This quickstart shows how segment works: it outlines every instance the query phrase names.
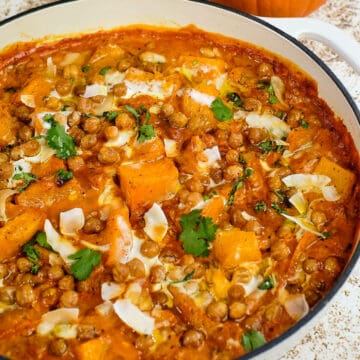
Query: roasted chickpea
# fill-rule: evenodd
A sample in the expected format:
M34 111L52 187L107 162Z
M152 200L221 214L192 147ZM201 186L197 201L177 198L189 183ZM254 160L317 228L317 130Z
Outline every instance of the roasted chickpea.
M324 269L329 272L335 275L338 275L341 271L341 267L337 258L333 256L327 257L324 263Z
M191 192L196 192L201 193L204 191L204 187L201 181L198 177L193 177L189 179L188 179L185 184L187 189Z
M115 122L116 126L120 129L133 129L136 127L136 123L134 117L129 114L124 112L122 113L121 113L116 117Z
M265 140L267 136L267 133L265 129L259 128L252 128L248 129L248 138L252 145L256 145Z
M74 289L75 285L75 282L73 276L69 275L66 275L58 281L58 288L61 290L70 290Z
M116 139L119 133L119 131L117 127L115 126L109 126L104 129L104 134L107 140L111 140Z
M112 272L113 278L116 282L121 283L125 282L128 277L130 273L130 271L128 265L120 263L118 263L112 268Z
M246 313L246 305L243 303L238 301L234 301L229 307L229 317L233 319L239 319L243 317Z
M68 117L67 121L69 126L71 127L79 125L81 120L81 113L78 111L73 111Z
M65 65L63 71L63 75L65 79L75 79L79 76L80 72L80 70L78 66L74 64L68 64L70 65Z
M10 152L10 156L11 160L17 161L18 160L23 157L23 151L21 147L19 146L15 146L17 147L13 147Z
M26 141L30 140L33 136L34 131L33 130L30 126L24 125L19 130L18 134L20 139L24 141Z
M39 142L36 140L31 140L21 145L22 150L24 155L29 157L37 155L40 151L41 150L41 146Z
M238 284L233 284L228 290L228 294L229 300L230 302L243 300L245 295L245 291L242 285Z
M181 112L175 112L169 116L169 122L170 126L177 129L186 127L187 124L189 120L185 114Z
M59 95L63 96L67 95L71 92L72 88L72 84L70 80L68 79L62 79L58 80L55 86L55 88Z
M205 339L205 338L204 334L200 331L192 329L193 330L189 330L184 333L181 339L182 344L186 347L199 348L203 343Z
M321 228L327 222L327 218L325 214L326 213L324 213L320 211L313 211L311 215L311 220L317 228Z
M69 134L74 140L76 144L76 145L80 145L83 138L84 138L85 134L85 132L77 126L74 126L70 128L68 132Z
M244 138L241 132L232 132L229 137L228 139L228 143L232 149L237 149L242 146L244 142Z
M37 297L34 290L31 285L27 284L25 284L21 286L16 290L16 302L21 306L26 307L30 307L32 303L36 301Z
M79 298L79 296L77 292L73 290L66 290L61 296L59 300L59 302L60 306L65 307L71 308L77 306Z
M51 340L49 344L49 352L55 356L59 357L63 356L67 352L68 346L66 340L65 340L61 338L55 338Z
M276 260L283 260L289 256L291 251L286 243L281 241L276 241L271 247L271 256Z
M50 97L45 100L45 102L46 106L50 108L52 110L56 111L60 111L60 110L62 106L61 100L55 97Z
M173 105L172 105L168 103L164 103L166 104L162 105L161 110L163 114L167 117L171 116L174 112L174 108Z
M271 65L267 63L262 63L258 66L257 73L260 79L265 80L270 80L270 79L273 74L273 69Z
M60 280L63 276L64 278L64 272L61 266L57 265L54 265L50 267L48 271L48 275L49 279L56 280L54 281Z
M13 174L13 165L9 162L2 162L0 168L0 180L6 180L10 178Z
M226 159L227 164L231 165L235 164L238 164L239 157L239 153L238 151L234 149L230 149L226 154L225 157L225 161Z
M30 271L33 265L33 264L31 261L24 257L20 257L19 259L18 257L16 264L18 269L20 273L25 273Z
M113 88L114 95L118 97L122 97L122 96L126 95L127 91L127 86L123 83L118 83L120 84L115 84Z
M82 230L87 234L92 234L101 232L104 228L104 223L99 218L95 216L90 216L92 217L87 218L83 228Z
M290 127L293 128L298 127L300 124L300 122L303 117L304 116L302 111L297 109L291 109L289 112L286 120Z
M67 160L68 166L71 171L75 172L79 170L85 166L85 163L82 157L80 156L75 156L73 157L72 157Z
M95 146L97 142L97 138L96 134L87 134L81 139L80 144L80 146L84 149L89 149Z
M253 98L245 98L244 101L243 106L246 111L251 111L260 112L262 108L262 104L260 100Z
M319 267L318 261L316 259L312 258L309 258L305 260L302 265L303 268L306 273L310 274L314 272L318 271Z
M45 290L41 293L41 300L44 305L50 307L56 305L59 299L59 291L58 289L53 287L54 288L49 288Z
M164 266L159 265L155 265L151 267L150 272L150 279L151 283L158 283L164 280L165 280L166 275Z
M224 172L224 179L228 181L233 181L239 178L243 175L243 167L239 164L235 164L227 167Z
M86 114L91 113L93 104L91 100L90 99L81 97L78 102L77 106L77 110L82 113Z
M135 278L140 278L145 276L145 268L143 263L139 259L135 258L136 259L133 259L126 264L128 266L130 275Z
M101 121L99 118L95 117L90 117L85 119L82 126L84 131L91 134L95 134L95 133L99 132L99 131L101 127Z
M218 302L214 302L209 305L206 309L206 312L208 316L212 319L217 322L221 322L222 321L226 318L228 310L228 305L224 302L220 301Z
M150 258L152 258L156 256L160 253L160 247L158 243L152 240L145 240L141 245L140 251L143 256Z
M14 286L5 286L0 288L0 301L2 302L10 305L15 303L16 297L16 287Z
M94 325L88 324L79 324L77 330L77 338L81 340L89 340L94 338L99 335L99 332Z
M98 159L101 163L106 164L112 164L117 162L120 160L120 156L118 152L114 149L113 148L104 146L104 147L101 148L98 154Z
M0 262L0 279L2 279L6 277L9 273L9 269L7 265L5 264L1 264Z
M218 168L212 168L210 171L210 176L213 181L217 184L221 182L223 179L223 173L222 169Z

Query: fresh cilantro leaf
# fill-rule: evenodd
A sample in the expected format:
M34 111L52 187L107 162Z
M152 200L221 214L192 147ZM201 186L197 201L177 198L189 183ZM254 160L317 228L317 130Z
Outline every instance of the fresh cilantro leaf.
M180 235L180 239L183 244L183 248L187 253L192 254L196 256L207 256L209 253L209 246L208 242L214 240L216 231L218 226L214 224L212 218L208 217L203 217L200 210L196 209L197 210L193 210L188 214L183 214L180 219L180 224L182 228L182 231Z
M111 68L111 66L106 66L102 68L99 72L99 74L104 76Z
M275 287L275 282L273 276L269 275L271 276L267 276L264 280L258 287L259 290L269 290Z
M175 284L185 282L191 279L193 276L195 272L195 270L193 270L193 271L185 275L183 279L181 280L174 281L169 284Z
M276 115L278 117L281 119L284 117L284 112L282 111L278 111Z
M229 107L224 104L220 98L216 98L211 104L211 109L213 112L216 119L222 122L225 121L232 119L233 115L232 111Z
M151 139L155 137L156 135L155 130L153 125L149 124L143 124L145 125L141 125L138 130L138 134L137 141L141 143Z
M217 195L217 192L214 190L209 193L203 196L203 200L205 201L210 199L214 196Z
M35 275L39 271L40 267L41 267L39 263L34 263L32 266L30 272L31 270L31 273Z
M66 182L72 179L73 178L73 174L71 171L67 171L63 169L59 169L56 173L55 177L55 181L58 186L61 186Z
M246 168L244 171L244 175L238 179L237 179L233 185L228 197L227 205L232 205L234 201L236 191L243 187L244 183L244 179L245 180L250 176L253 174L253 170L250 168Z
M91 67L87 65L86 65L81 68L82 70L82 72L86 73L90 71Z
M61 159L68 159L68 158L76 155L75 141L72 137L65 132L65 128L54 120L52 120L51 127L48 131L46 135L46 139L48 144L52 149L56 150L56 156Z
M88 278L95 267L100 263L101 259L101 253L92 250L87 248L84 248L73 254L68 256L68 258L75 261L70 267L70 272L77 280L82 281Z
M301 127L305 129L309 128L309 123L304 120L301 120L301 124L300 122Z
M242 342L244 347L247 351L251 351L256 349L262 346L267 342L263 334L260 332L256 330L250 330L252 331L247 332L242 335Z
M140 115L138 111L133 107L129 105L125 105L125 109L131 114L133 115L135 119L138 126L140 125Z
M45 114L43 117L43 120L52 124L53 123L55 122L54 116L53 115L48 113L49 114Z
M239 95L235 92L229 92L226 97L228 101L232 103L234 107L238 108L242 106L243 105L243 101Z
M261 142L258 146L263 152L264 154L268 154L272 149L273 151L273 141L269 140L267 141Z
M108 121L113 122L120 113L119 111L105 111L103 114L103 115Z
M274 104L279 103L279 101L275 94L274 90L272 86L269 82L265 81L259 81L259 85L260 83L261 85L258 89L266 91L269 95L269 102L270 104Z
M327 239L332 236L331 232L325 231L321 233L322 237L322 239Z
M240 154L238 158L238 162L244 166L246 166L247 163L244 157Z
M49 250L54 251L50 245L47 241L47 238L45 232L38 232L35 236L35 240L37 244L44 248Z
M286 197L287 196L283 193L277 190L273 192L275 193L275 195L282 201L280 202L284 202Z
M13 178L15 180L19 180L23 181L23 184L19 189L20 192L24 191L32 182L34 182L38 181L35 175L31 173L22 172L14 175Z
M279 203L272 202L271 205L271 206L277 213L282 214L287 212L281 208L279 204Z
M38 250L34 247L35 243L35 239L33 239L29 241L22 246L22 253L24 253L31 262L37 263L37 262L40 258L40 254Z
M267 206L265 202L266 201L259 201L261 202L257 202L254 207L254 211L257 213L261 212L259 211L266 212L267 210Z

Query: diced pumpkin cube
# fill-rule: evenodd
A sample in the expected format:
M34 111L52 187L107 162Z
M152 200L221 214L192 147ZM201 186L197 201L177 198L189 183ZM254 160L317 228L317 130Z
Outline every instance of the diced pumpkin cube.
M220 220L221 215L224 209L224 202L222 198L223 197L216 196L212 198L207 202L202 210L201 215L204 217L210 217L213 219L214 223L218 223Z
M157 137L153 139L142 143L136 142L134 148L134 153L131 159L135 161L150 161L158 159L163 156L165 155L165 150L163 141Z
M349 170L342 167L336 163L330 160L325 157L322 157L319 162L315 169L315 173L327 176L331 178L331 185L334 185L336 189L340 196L344 199L350 195L353 186L356 180L355 174Z
M254 232L248 232L235 228L229 230L219 231L217 232L215 241L214 241L212 250L215 257L225 269L229 269L234 268L240 265L244 262L258 261L261 260L261 253L259 247L258 241Z
M176 193L178 185L178 171L173 162L173 161L167 158L163 158L152 162L147 162L131 164L122 164L118 169L118 174L120 178L121 187L125 197L127 204L132 212L139 214L143 212L146 208L151 206L155 202L160 202L170 197Z
M215 296L218 300L227 298L229 289L231 284L229 280L226 277L222 269L216 268L211 268L209 271L210 282L212 282L212 289L214 293Z
M105 360L106 358L106 353L108 349L109 345L109 341L101 337L84 342L78 346L77 346L76 350L77 358L80 360Z
M33 96L35 104L38 107L42 105L42 102L44 98L50 94L52 86L52 83L48 81L42 76L33 76L35 77L31 78L27 85L22 89L19 95L19 100L21 103L21 98L24 94L26 96L28 95Z
M4 147L10 144L13 144L16 140L16 130L14 127L15 122L12 118L6 106L2 104L0 104L0 120L1 118L0 125L0 147Z

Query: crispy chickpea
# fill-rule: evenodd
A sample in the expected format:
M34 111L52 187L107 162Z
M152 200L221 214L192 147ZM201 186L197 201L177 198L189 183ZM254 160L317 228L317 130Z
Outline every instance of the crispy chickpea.
M58 80L55 86L55 88L59 95L63 96L67 95L71 92L72 88L72 84L70 80L68 79L62 79Z
M78 66L74 64L68 64L70 65L65 65L63 71L63 75L65 79L75 79L79 76L80 72L80 70Z
M20 106L15 107L14 112L14 116L24 123L28 123L31 121L30 116L30 115L32 111L31 109L24 105L20 105Z
M317 271L319 269L319 265L317 260L313 258L307 258L302 264L302 266L305 272L309 274L310 274Z
M151 267L150 272L150 279L151 283L158 283L164 280L165 280L166 275L164 266L159 265L155 265Z
M2 279L6 277L9 273L9 269L7 265L5 264L1 264L0 262L0 279Z
M167 117L171 116L174 112L174 108L173 105L169 104L170 103L166 103L162 105L161 110L163 114Z
M81 120L81 113L78 111L73 111L68 117L68 125L71 127L79 125Z
M128 277L130 273L130 271L128 265L120 263L118 263L112 268L112 272L113 278L116 282L121 283L125 282Z
M210 171L210 176L213 181L217 184L221 182L223 179L223 173L222 169L218 168L212 168Z
M85 132L92 134L98 133L101 127L101 121L99 118L95 117L89 117L84 120L83 125L82 127Z
M232 224L233 225L240 228L244 227L246 223L246 221L243 216L242 214L242 210L240 209L234 209L231 213L230 220Z
M80 144L80 146L84 149L89 149L95 146L97 142L97 138L96 134L87 134L81 139Z
M271 256L276 260L283 260L289 256L291 251L290 250L286 243L285 243L281 241L276 241L271 247Z
M87 98L84 98L80 97L77 106L77 110L81 112L82 113L87 114L91 112L92 108L92 104L93 104L91 100Z
M201 194L197 192L191 192L188 197L187 200L187 204L193 207L197 205L203 198Z
M271 189L276 190L280 189L283 184L281 180L280 176L276 175L278 174L273 174L273 176L268 177L268 184Z
M30 271L33 265L33 263L28 259L24 257L21 257L17 259L16 264L18 269L20 273L25 273Z
M140 251L143 256L150 258L152 258L156 256L160 253L160 247L158 243L152 240L146 240L141 244Z
M18 160L23 157L23 152L21 147L19 146L15 146L17 147L13 147L10 152L10 156L11 160L17 161Z
M176 112L169 116L169 123L171 127L178 129L186 127L187 124L189 120L185 114L181 112Z
M206 309L206 312L209 317L213 320L217 322L221 322L222 321L226 318L228 310L228 305L224 302L220 301L218 302L214 302L209 305Z
M74 126L70 128L68 132L69 134L74 140L76 144L76 145L80 145L83 138L84 138L85 134L85 132L77 126Z
M107 140L111 140L116 139L119 133L118 128L115 126L107 126L104 130L104 134Z
M5 153L1 153L0 151L0 163L3 164L3 163L8 161L9 160L9 156Z
M69 275L66 275L58 281L58 288L61 290L70 290L74 289L75 285L75 282L73 276Z
M60 306L69 308L74 307L78 304L79 296L77 292L73 290L66 290L61 296L59 300L59 302Z
M232 132L229 137L228 139L228 143L232 149L237 149L244 144L244 140L243 136L241 132Z
M6 286L0 288L0 301L2 302L10 305L15 303L16 297L16 287L14 286Z
M130 114L126 113L121 113L116 117L115 122L116 126L120 129L133 129L136 127L136 123L135 120Z
M113 88L114 95L118 97L122 97L122 96L126 95L127 91L127 86L123 83L118 83L120 84L115 84Z
M198 262L194 262L186 267L185 272L187 274L193 273L192 278L195 279L203 277L205 274L206 269L204 264Z
M179 259L177 252L173 249L166 247L164 247L161 252L159 257L161 262L166 263L174 263L174 264L178 263Z
M336 257L332 256L331 256L327 258L326 259L324 263L324 269L329 272L335 275L339 274L341 270L341 265L340 267L339 261Z
M246 111L251 111L260 112L262 108L262 104L260 100L253 98L245 98L244 101L243 106Z
M79 170L85 166L85 163L82 157L78 156L73 156L75 157L72 157L67 160L68 166L71 171L75 172Z
M20 139L24 141L26 141L30 140L33 136L34 131L33 130L30 126L24 125L19 129L19 130L18 134Z
M94 325L88 324L79 324L77 330L77 338L81 340L89 340L94 338L99 335L99 332Z
M192 329L193 330L189 330L184 333L181 339L182 344L186 347L199 348L203 343L205 339L205 338L204 334L200 331Z
M260 78L260 79L265 80L270 80L270 79L273 74L273 69L271 65L267 63L262 63L258 66L257 71L257 73Z
M300 125L300 121L303 117L303 113L301 110L295 109L291 109L288 114L287 119L286 119L289 126L292 128L298 127Z
M83 231L87 234L92 234L101 232L104 228L104 223L99 218L95 216L90 216L92 217L87 218L83 228Z
M228 290L228 294L229 300L230 302L243 300L244 299L245 291L242 285L238 284L233 284Z
M1 163L0 172L0 180L5 180L9 179L12 176L13 172L13 166L11 163L7 162L3 162Z
M128 266L130 275L135 278L140 278L145 276L145 268L143 263L139 259L135 258L134 258L126 264Z
M59 299L59 293L58 289L53 287L54 288L49 288L45 290L41 293L41 300L44 305L50 307L56 305Z
M86 90L86 86L84 85L79 85L81 84L74 86L74 93L76 96L80 96L84 95L84 94Z
M37 300L37 297L34 290L31 285L27 284L25 284L21 286L16 290L16 301L20 306L27 307L31 306L31 304Z
M40 151L41 150L41 146L39 142L36 140L31 140L21 145L22 150L24 155L29 157L37 155Z
M249 140L252 145L256 145L266 139L267 135L267 133L265 129L259 128L250 128L248 131L248 138Z
M66 340L65 340L61 338L55 338L51 340L49 344L49 352L55 356L59 357L63 356L67 352L68 346Z
M57 265L54 265L50 267L48 271L48 275L49 279L56 280L56 281L62 279L60 278L64 277L64 272L61 266Z
M327 217L326 217L325 213L324 213L320 211L313 211L311 215L311 220L317 228L319 228L323 226L327 221Z
M185 184L187 189L191 192L196 192L201 193L204 191L204 187L201 181L198 177L193 177L189 179L188 179Z
M158 292L153 292L151 295L152 300L154 304L164 305L168 302L168 298L166 294L165 293L161 291L156 291Z
M174 267L169 271L168 276L168 278L173 281L179 281L183 279L185 275L182 267Z
M243 317L246 313L246 305L243 303L238 301L234 301L229 307L229 317L233 319L239 319Z
M101 163L106 164L112 164L117 162L120 160L120 156L118 152L114 149L110 147L105 147L105 146L101 148L98 154L98 159Z
M283 309L281 305L277 303L273 303L269 305L265 312L265 318L269 321L275 321L280 318L280 317L282 313Z
M231 165L234 164L238 164L239 157L239 153L238 151L234 149L230 149L229 152L228 150L225 156L226 163Z
M239 164L233 164L235 165L231 165L225 169L224 174L224 179L228 181L232 181L237 179L243 175L243 167Z

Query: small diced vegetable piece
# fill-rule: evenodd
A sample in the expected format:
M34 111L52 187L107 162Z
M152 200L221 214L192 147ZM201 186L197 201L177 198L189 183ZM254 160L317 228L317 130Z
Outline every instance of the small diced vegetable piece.
M173 162L173 161L167 158L163 158L152 162L148 162L122 165L118 168L118 172L121 184L125 197L127 203L131 211L139 214L143 212L144 208L156 202L160 202L172 196L176 192L178 184L178 171Z
M0 126L0 146L3 147L8 146L6 145L13 144L16 140L16 130L14 126L14 122L7 108L7 107L2 104L0 104L0 119L1 117Z
M13 219L8 221L0 230L0 246L1 250L0 255L0 261L11 257L15 255L20 250L21 246L31 239L36 233L38 231L42 230L45 219L45 214L41 210L37 209L28 209L21 214Z
M355 174L349 170L342 167L334 162L330 160L325 157L322 157L319 162L315 169L315 173L325 175L331 178L331 184L334 185L341 198L344 199L350 195L354 184L356 180Z
M221 215L224 210L224 202L222 198L218 196L214 196L206 203L202 210L201 215L204 217L211 217L213 220L216 225L220 220Z
M76 347L76 352L77 358L80 360L105 360L106 358L106 353L108 349L109 345L110 342L106 339L102 337L100 337L85 342Z
M214 242L212 251L217 259L225 269L234 268L244 262L257 261L261 260L261 254L256 236L254 232L250 232L242 231L236 228L230 230L218 231Z

